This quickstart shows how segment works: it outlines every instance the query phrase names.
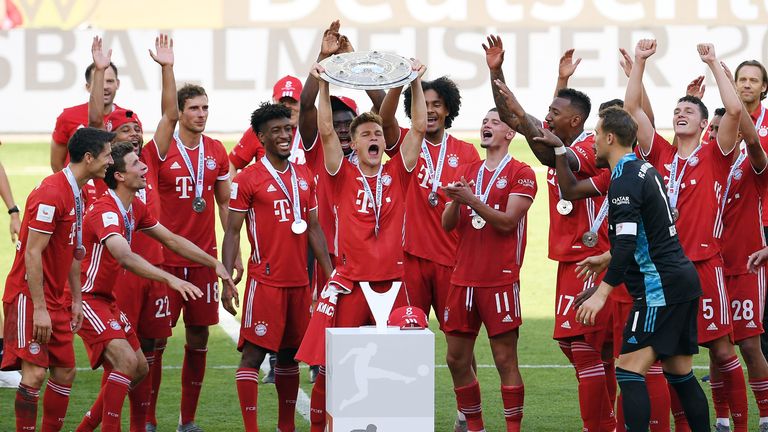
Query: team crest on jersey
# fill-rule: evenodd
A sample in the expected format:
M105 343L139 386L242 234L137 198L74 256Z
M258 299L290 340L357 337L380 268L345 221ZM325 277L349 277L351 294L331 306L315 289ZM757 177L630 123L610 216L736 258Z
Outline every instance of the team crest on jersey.
M759 129L758 134L760 137L764 137L768 136L768 126L761 126Z
M698 157L694 155L695 156L691 156L688 163L692 166L696 166L699 162L699 158Z
M266 323L259 321L254 327L255 334L260 337L266 335L267 331L267 327Z
M502 177L498 179L496 183L496 187L499 189L502 189L507 186L508 182L506 178L504 177Z
M210 170L215 170L216 168L216 161L212 159L207 159L205 163L207 169L208 168Z
M36 342L32 341L34 342L29 343L28 350L32 355L36 355L40 353L41 349L40 345Z
M121 327L119 323L116 320L112 319L110 320L109 321L109 325L111 329L117 331L121 329Z
M392 181L392 177L388 174L384 174L381 179L382 183L384 186L388 186L391 185Z
M743 174L743 171L740 169L736 169L733 174L733 178L736 180L740 180Z
M105 127L108 132L111 132L113 126L111 120L109 122L108 120L105 126Z
M452 155L448 155L448 163L450 167L454 168L458 167L459 163L459 159L458 155L454 154L450 154Z
M308 190L308 185L307 181L302 178L300 180L299 178L298 184L301 189L305 191Z
M447 321L449 317L449 309L447 306L444 310L443 319L443 323L447 322Z

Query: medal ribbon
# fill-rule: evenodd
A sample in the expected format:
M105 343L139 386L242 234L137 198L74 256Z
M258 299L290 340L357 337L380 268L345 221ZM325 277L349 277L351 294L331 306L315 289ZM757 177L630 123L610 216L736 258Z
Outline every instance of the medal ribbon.
M199 198L202 197L203 191L204 169L205 154L203 140L202 136L200 137L198 159L198 166L196 174L186 149L180 139L177 132L175 132L174 137L178 150L182 157L190 175L190 177L195 184L195 198Z
M109 193L116 203L123 219L126 229L126 238L129 244L131 243L132 239L132 234L135 228L134 222L134 216L132 206L132 204L126 212L126 210L122 202L112 189L108 190ZM128 214L130 211L130 219Z
M485 191L482 191L482 184L487 161L484 161L477 174L475 188L475 193L481 200L485 204L486 204L491 188L502 171L511 160L511 156L507 154L496 169L493 174Z
M376 175L376 195L374 198L366 177L361 170L359 166L356 166L362 177L361 180L366 194L370 202L374 203L375 229L375 234L378 235L379 228L380 212L382 201L382 184L381 175L383 167L380 165L378 173Z
M285 195L291 204L293 209L294 223L301 221L301 214L299 194L296 174L293 165L289 161L288 164L291 174L291 178L292 194L289 194L286 186L271 163L266 156L261 158L263 164Z
M294 138L291 146L291 150L289 160L294 163L302 164L306 162L305 161L304 151L301 147L300 142L301 144L301 137L297 129L294 133Z
M761 111L760 115L757 120L755 124L755 129L758 130L762 124L766 112L766 108L761 104Z
M436 193L439 185L443 169L445 156L447 151L447 139L448 135L445 131L443 137L439 153L437 163L437 167L435 168L425 139L422 141L421 150L424 156L429 175L432 182L432 186L431 193Z
M693 152L688 157L679 175L677 175L677 168L680 157L676 154L670 170L670 174L667 189L669 200L670 208L676 208L676 204L679 196L680 186L689 162L697 153L702 147L700 143Z
M81 191L69 166L66 166L63 171L73 193L75 203L76 225L76 248L80 249L83 245L82 238L83 206L81 195Z

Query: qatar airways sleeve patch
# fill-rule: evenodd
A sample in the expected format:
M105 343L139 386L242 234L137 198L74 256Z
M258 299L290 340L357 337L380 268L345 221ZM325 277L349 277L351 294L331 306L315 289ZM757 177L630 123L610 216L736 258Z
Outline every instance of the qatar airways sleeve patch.
M230 199L234 201L237 197L239 184L233 182L231 185Z
M106 228L112 225L117 226L119 227L119 223L118 216L115 212L106 212L102 214L102 216L103 226Z
M36 220L46 223L52 223L55 211L55 207L50 205L44 204L39 204L36 216Z

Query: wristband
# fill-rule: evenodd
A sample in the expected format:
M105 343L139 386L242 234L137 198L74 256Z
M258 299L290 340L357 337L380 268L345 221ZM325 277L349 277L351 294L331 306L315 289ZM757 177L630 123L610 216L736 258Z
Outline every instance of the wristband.
M14 206L8 209L8 214L10 215L14 213L18 213L20 212L19 208L15 205Z
M554 147L554 154L557 155L565 155L566 153L566 147L564 146L557 146L559 147Z

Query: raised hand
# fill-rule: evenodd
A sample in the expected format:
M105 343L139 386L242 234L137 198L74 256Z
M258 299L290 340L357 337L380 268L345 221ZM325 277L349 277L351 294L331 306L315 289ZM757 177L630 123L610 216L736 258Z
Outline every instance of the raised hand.
M319 80L322 80L321 74L325 71L324 67L319 64L320 63L315 63L310 70L310 75Z
M715 52L714 45L707 43L697 44L697 50L700 57L703 62L708 64L716 61L717 60Z
M633 65L633 61L628 52L623 48L619 48L620 53L622 57L619 63L627 78L629 78Z
M427 69L426 65L423 65L420 60L413 58L411 58L412 70L417 72L417 79L421 79Z
M331 24L324 32L321 44L320 55L321 58L327 58L334 54L336 54L340 46L340 33L339 35L340 24L339 20L334 20Z
M688 85L686 89L686 96L693 96L702 99L705 93L705 89L704 76L699 76L692 80Z
M103 40L98 36L94 36L92 44L92 56L94 65L97 69L101 70L105 70L109 67L111 60L112 49L109 49L105 54L103 51Z
M513 93L503 81L498 79L494 81L499 94L504 98L506 106L510 113L520 118L525 117L525 111L519 103Z
M560 59L558 72L560 78L564 78L566 79L572 76L575 72L578 66L582 59L580 58L576 58L575 61L573 56L575 49L569 49L564 53Z
M656 51L657 43L655 39L642 39L636 44L635 55L636 60L641 59L645 60L652 56Z
M542 135L531 138L536 142L541 143L553 148L560 147L564 146L564 144L560 138L559 138L549 130L544 128L538 128Z
M486 57L486 62L489 68L493 70L501 68L504 60L504 52L502 40L499 35L489 35L487 38L487 44L482 44Z
M174 62L173 39L166 34L160 34L155 40L155 44L156 54L149 50L149 54L153 60L162 66L173 66Z
M341 35L339 39L339 45L340 45L337 51L337 54L348 53L354 52L354 49L349 39L345 35Z
M735 82L734 77L732 72L729 68L725 63L724 61L720 61L720 64L723 69L724 73L731 83L735 85Z

